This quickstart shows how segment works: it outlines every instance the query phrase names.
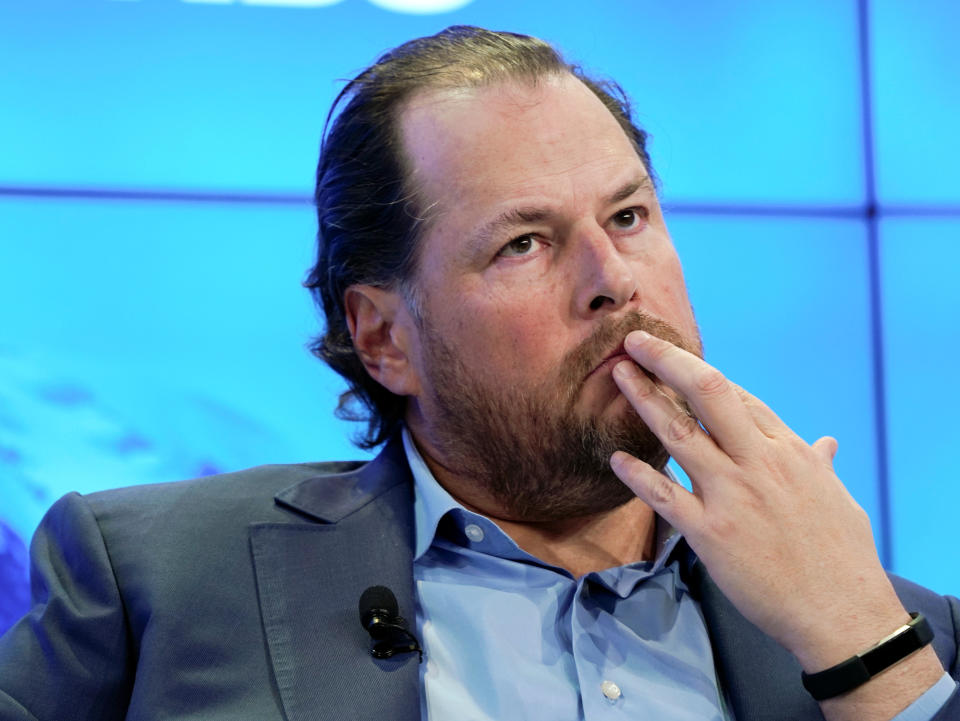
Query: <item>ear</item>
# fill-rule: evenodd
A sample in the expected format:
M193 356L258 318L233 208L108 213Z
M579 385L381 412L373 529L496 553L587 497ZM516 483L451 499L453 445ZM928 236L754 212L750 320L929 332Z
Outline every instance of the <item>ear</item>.
M401 396L417 396L420 392L419 374L411 360L417 357L416 350L419 339L416 324L401 293L368 285L352 285L345 290L344 299L346 319L355 350L370 376L390 391Z

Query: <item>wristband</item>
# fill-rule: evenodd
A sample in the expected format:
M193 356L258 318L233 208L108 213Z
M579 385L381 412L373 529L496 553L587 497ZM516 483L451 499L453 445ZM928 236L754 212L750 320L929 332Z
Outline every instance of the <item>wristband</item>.
M818 701L828 699L850 691L862 685L884 670L930 643L935 635L929 623L920 612L911 612L911 622L902 626L870 648L826 670L811 674L801 673L804 688Z

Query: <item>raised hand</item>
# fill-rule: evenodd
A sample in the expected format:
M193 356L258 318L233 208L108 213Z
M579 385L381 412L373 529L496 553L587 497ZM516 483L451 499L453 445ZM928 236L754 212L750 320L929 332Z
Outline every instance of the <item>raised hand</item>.
M825 436L810 446L792 431L768 407L699 358L659 338L637 330L626 337L625 350L637 362L622 361L612 374L621 391L691 479L692 494L644 462L619 451L610 460L617 476L660 515L682 532L723 592L747 618L793 653L807 672L818 672L864 650L909 619L879 561L867 515L854 501L832 468L837 441ZM914 698L944 672L928 665L925 677L931 678ZM678 400L684 399L697 418L688 414ZM638 365L657 377L652 381Z

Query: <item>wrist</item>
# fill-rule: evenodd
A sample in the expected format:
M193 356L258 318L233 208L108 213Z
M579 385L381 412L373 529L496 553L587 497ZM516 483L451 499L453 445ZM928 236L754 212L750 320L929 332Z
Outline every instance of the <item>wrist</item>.
M890 667L859 687L847 693L819 702L822 713L827 721L888 721L912 704L944 676L944 669L931 644L927 646Z
M795 642L785 645L798 660L804 672L810 674L836 665L869 648L901 626L910 622L911 618L884 575L884 586L870 593L858 588L859 593L844 594L844 598L855 598L854 604L816 605L815 614L804 627L795 631Z
M835 665L814 673L803 672L802 677L803 685L816 700L821 701L847 693L863 685L882 672L912 655L929 644L933 638L933 630L920 612L910 613L911 620L893 631L866 649Z

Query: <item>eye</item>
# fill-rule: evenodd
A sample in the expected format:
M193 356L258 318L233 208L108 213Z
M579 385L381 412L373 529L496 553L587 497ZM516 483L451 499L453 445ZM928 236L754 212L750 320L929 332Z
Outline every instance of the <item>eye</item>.
M638 207L624 209L618 212L611 218L611 222L615 225L617 229L629 231L637 229L646 218L648 214L645 208Z
M532 234L526 234L513 239L500 249L497 255L501 257L520 257L529 255L537 249L539 242Z

